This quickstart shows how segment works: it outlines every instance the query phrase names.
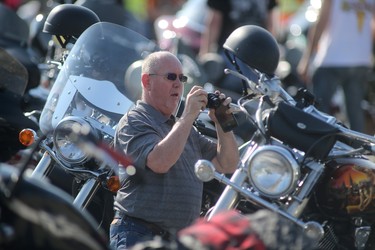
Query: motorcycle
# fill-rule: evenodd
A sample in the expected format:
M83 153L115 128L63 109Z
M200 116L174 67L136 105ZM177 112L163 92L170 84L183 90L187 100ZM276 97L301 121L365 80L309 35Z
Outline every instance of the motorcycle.
M100 229L97 223L91 215L73 205L72 198L60 189L45 180L33 178L30 173L28 166L33 154L38 148L36 143L20 167L3 163L0 163L0 207L1 211L0 220L0 249L7 249L95 249L100 250L109 249L107 235L104 230ZM113 158L108 150L104 151L98 146L84 141L77 144L82 148L81 144L85 144L85 148L91 148L91 152L95 152L95 158L108 162L114 162Z
M225 73L238 77L243 82L244 94L238 101L241 112L245 113L256 129L251 139L239 148L241 154L237 170L229 177L216 172L212 163L206 160L200 160L195 164L196 174L203 182L215 179L226 186L215 205L205 215L209 220L220 212L235 209L246 214L262 209L268 209L286 218L302 228L317 243L314 249L373 249L374 245L374 176L375 172L374 153L375 137L350 130L334 117L319 111L314 105L314 96L304 89L300 89L296 96L292 97L283 89L280 79L271 72L277 68L269 65L277 65L278 58L277 45L268 32L250 25L238 28L228 38L224 47L228 56L238 70L225 69ZM243 41L234 41L235 38L244 40L247 46L266 46L262 49L245 48ZM258 34L257 38L249 38L252 34ZM268 54L275 48L275 53ZM252 80L256 74L257 80Z
M25 113L23 109L23 101L22 101L28 81L28 76L27 69L13 56L4 49L0 47L0 107L0 162L5 162L16 161L16 155L27 148L19 142L18 137L19 132L25 127L28 127L37 130L38 126L37 122L33 119L33 115Z
M17 59L27 70L28 75L27 84L22 99L23 104L22 108L26 113L32 111L33 107L39 105L40 103L29 96L29 91L38 86L41 76L40 70L38 67L38 62L35 61L32 55L32 49L29 43L29 37L30 29L27 22L20 17L15 10L10 8L7 3L0 3L0 47L6 50L11 55Z
M43 138L39 144L40 152L43 156L33 170L32 177L40 179L47 178L53 169L62 169L74 178L73 204L78 208L89 211L105 230L109 230L109 224L113 217L113 195L119 187L118 175L113 166L89 156L75 144L71 134L65 131L69 128L87 131L87 136L103 141L108 147L112 146L115 129L119 120L134 104L139 97L140 93L135 91L140 81L140 63L144 56L158 49L157 45L139 34L122 26L105 22L98 22L86 29L80 36L70 51L51 89L40 117L39 124L41 134L30 133L31 136Z

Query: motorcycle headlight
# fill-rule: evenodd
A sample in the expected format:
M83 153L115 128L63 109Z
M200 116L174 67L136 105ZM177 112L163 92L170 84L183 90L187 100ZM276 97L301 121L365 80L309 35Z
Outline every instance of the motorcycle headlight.
M261 194L270 198L278 198L283 197L289 194L293 191L297 184L298 179L300 175L300 169L298 163L289 151L284 148L276 146L264 146L256 150L249 159L248 164L248 176L255 189Z
M59 122L55 129L53 139L57 155L60 158L64 161L70 164L81 164L87 161L89 157L88 156L77 143L80 136L94 136L94 138L99 139L99 136L97 132L88 122L81 118L77 117L66 117Z

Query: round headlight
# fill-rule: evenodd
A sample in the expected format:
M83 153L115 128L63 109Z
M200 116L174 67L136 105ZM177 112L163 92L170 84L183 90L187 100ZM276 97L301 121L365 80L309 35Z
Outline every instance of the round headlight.
M59 158L66 162L70 164L82 164L88 160L88 156L77 143L80 136L93 136L98 139L99 137L95 129L92 128L88 122L81 118L77 117L66 117L59 122L55 129L53 138L56 151Z
M298 179L300 175L300 169L298 163L292 156L291 152L290 152L284 148L276 146L263 146L254 151L248 162L248 176L255 189L261 194L270 198L275 198L284 197L294 190L297 184Z

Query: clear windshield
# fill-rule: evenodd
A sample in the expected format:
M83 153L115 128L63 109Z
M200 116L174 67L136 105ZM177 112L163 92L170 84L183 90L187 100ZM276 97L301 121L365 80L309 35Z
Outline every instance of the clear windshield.
M140 82L140 63L143 58L151 52L159 50L156 44L138 33L124 27L111 23L101 22L90 26L79 38L70 52L50 92L40 118L40 128L44 134L50 133L56 126L59 121L69 115L85 117L95 111L114 121L118 121L121 117L134 103L139 97L141 87Z
M16 58L11 55L4 49L0 48L0 89L4 88L13 92L21 96L24 94L28 80L28 74L27 70Z

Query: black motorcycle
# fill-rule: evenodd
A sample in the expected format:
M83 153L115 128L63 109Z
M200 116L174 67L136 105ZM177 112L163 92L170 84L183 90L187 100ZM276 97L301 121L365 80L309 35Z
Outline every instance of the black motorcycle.
M23 128L27 127L38 130L38 123L25 113L23 107L23 97L27 87L28 79L27 69L13 56L4 49L0 48L0 162L16 161L15 159L16 154L22 150L27 148L19 142L18 135Z
M252 129L256 128L252 138L240 148L241 155L237 170L232 176L225 176L215 172L213 165L209 161L201 160L196 163L196 175L204 181L215 179L227 186L207 215L209 220L215 215L223 211L236 208L243 213L252 213L260 209L268 209L288 219L305 230L306 234L315 239L317 244L309 247L316 249L374 249L375 211L374 200L375 172L374 153L375 137L348 129L334 117L321 112L314 107L314 96L302 88L293 98L281 86L280 80L273 73L277 65L279 54L277 44L271 34L262 28L250 25L238 28L228 38L224 46L228 56L236 67L237 71L227 69L226 73L238 77L244 84L245 95L239 99L238 105L253 123ZM256 81L252 80L254 76L258 77Z
M30 29L27 22L20 17L15 10L10 8L4 3L0 3L0 48L5 49L9 54L17 59L27 70L27 84L22 99L24 111L32 111L33 107L39 105L40 103L29 96L29 91L37 87L39 84L41 77L41 73L37 62L32 55L32 48L29 42L29 37Z
M20 169L4 163L0 163L0 207L1 211L0 220L0 249L85 249L90 250L95 249L100 250L109 249L107 242L107 236L97 225L94 219L87 213L79 209L72 204L72 197L68 195L50 183L30 177L26 170L29 158L25 163L24 167Z

